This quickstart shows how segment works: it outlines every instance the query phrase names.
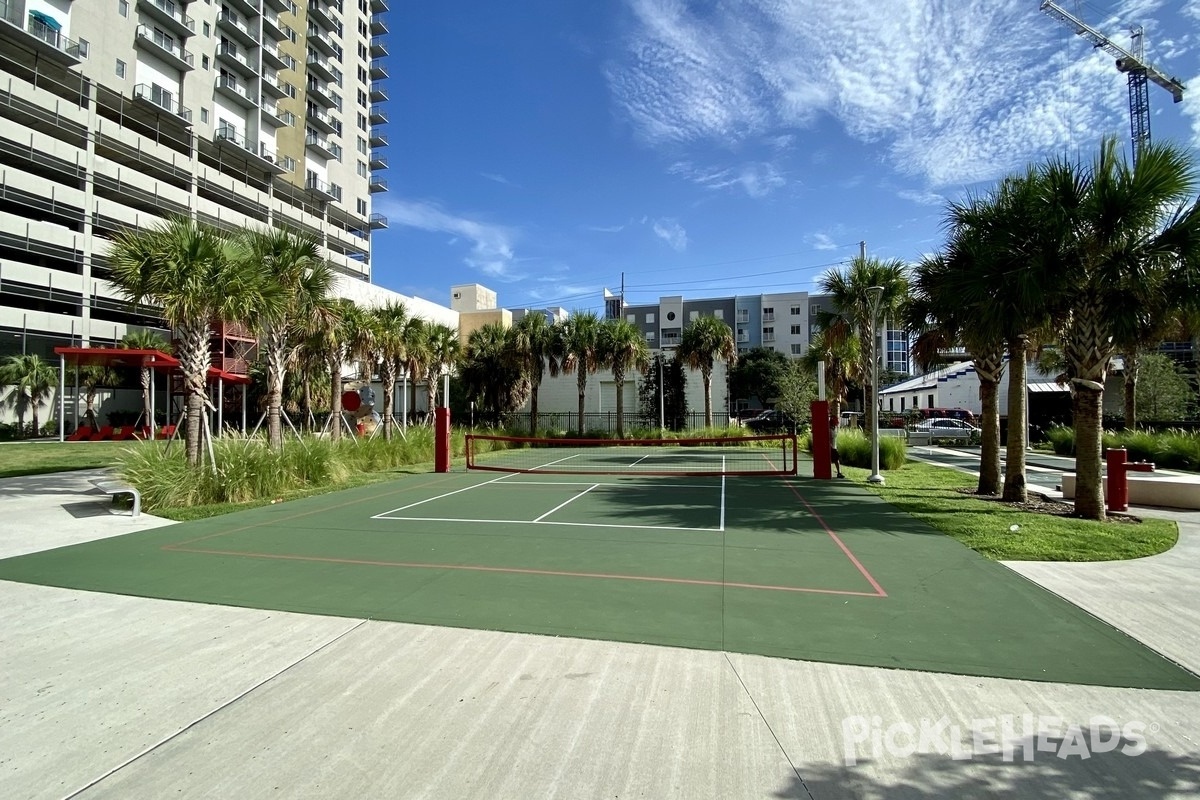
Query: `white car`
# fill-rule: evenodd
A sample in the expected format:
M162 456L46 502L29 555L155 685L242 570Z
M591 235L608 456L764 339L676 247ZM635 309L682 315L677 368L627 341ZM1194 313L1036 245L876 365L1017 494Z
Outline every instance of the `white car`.
M929 435L931 441L942 440L951 440L970 443L978 442L981 435L981 429L964 421L951 418L935 418L922 421L913 428L915 432Z

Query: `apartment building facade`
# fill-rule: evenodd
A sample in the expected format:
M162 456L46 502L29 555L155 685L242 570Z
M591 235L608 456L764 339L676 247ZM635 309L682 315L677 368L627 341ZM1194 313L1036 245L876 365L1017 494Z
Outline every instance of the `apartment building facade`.
M372 232L387 226L386 218L372 212L372 196L386 189L385 126L387 0L67 0L0 0L0 357L15 352L49 353L56 344L111 344L131 328L163 326L152 310L132 308L108 282L107 251L117 231L150 227L171 215L183 215L225 229L288 227L315 236L336 271L355 280L370 281Z

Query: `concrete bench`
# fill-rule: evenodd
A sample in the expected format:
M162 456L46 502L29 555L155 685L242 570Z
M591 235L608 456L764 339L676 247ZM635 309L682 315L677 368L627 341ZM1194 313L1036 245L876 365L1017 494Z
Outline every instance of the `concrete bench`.
M1144 475L1135 473L1127 476L1130 505L1155 506L1184 509L1200 509L1200 476L1174 475ZM1076 494L1076 473L1063 473L1062 478L1062 491L1064 499L1074 499ZM1107 475L1103 479L1102 491L1107 497Z
M131 495L133 500L132 517L140 516L140 492L134 487L128 483L119 479L111 478L99 478L90 480L93 486L111 496L126 494Z

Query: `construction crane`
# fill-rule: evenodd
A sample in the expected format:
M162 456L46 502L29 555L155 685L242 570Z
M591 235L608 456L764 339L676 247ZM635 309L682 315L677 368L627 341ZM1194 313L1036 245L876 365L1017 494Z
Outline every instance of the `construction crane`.
M1052 0L1042 0L1040 10L1070 26L1076 34L1092 42L1093 46L1104 50L1116 58L1116 66L1119 71L1127 74L1133 159L1135 164L1143 148L1149 144L1151 139L1148 82L1153 82L1170 92L1176 104L1182 101L1185 87L1178 79L1168 76L1146 61L1144 55L1144 31L1140 25L1131 29L1133 51L1126 49L1063 8Z

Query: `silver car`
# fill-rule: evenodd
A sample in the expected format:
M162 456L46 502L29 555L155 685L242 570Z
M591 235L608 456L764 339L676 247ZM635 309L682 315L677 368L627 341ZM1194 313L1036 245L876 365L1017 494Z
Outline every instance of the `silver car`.
M931 441L944 440L951 440L959 442L974 443L979 441L981 434L981 429L964 421L951 418L933 418L918 423L914 428L915 432L929 435Z

